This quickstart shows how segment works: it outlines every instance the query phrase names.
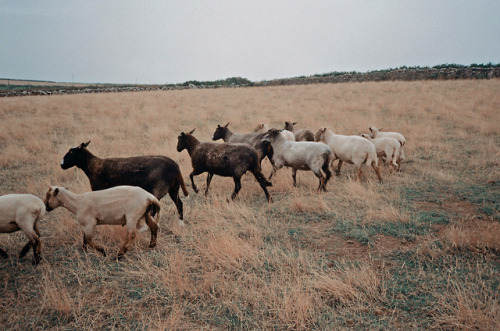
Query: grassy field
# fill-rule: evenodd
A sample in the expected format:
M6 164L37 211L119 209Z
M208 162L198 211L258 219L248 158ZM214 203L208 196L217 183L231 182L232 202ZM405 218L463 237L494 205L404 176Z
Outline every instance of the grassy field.
M407 159L401 173L390 173L388 167L382 167L383 184L378 183L372 169L365 168L363 181L357 183L352 165L344 165L342 176L331 178L327 193L317 193L317 178L310 172L298 172L296 189L292 185L291 170L283 169L277 173L269 190L275 202L269 205L252 175L243 176L241 193L234 202L226 201L233 189L233 180L214 176L208 197L191 193L184 201L187 226L178 228L175 207L168 197L163 199L161 228L156 249L148 250L149 233L140 234L122 261L82 250L82 231L68 210L56 209L41 224L43 262L36 267L31 264L31 253L24 259L16 258L26 239L22 233L0 234L0 244L12 257L0 260L0 323L3 329L332 329L344 328L373 329L499 329L500 318L500 80L389 82L248 88L19 97L0 99L0 193L30 193L43 197L49 185L63 185L78 193L91 190L88 180L80 169L61 170L59 163L69 148L91 139L88 149L99 157L163 154L177 160L187 184L191 166L188 153L175 150L178 133L196 128L195 137L207 142L218 124L229 123L234 132L248 132L262 121L281 129L286 121L298 121L297 127L315 130L324 126L340 134L360 134L373 125L405 134ZM109 256L115 256L126 232L120 227L98 226L95 240L107 247ZM206 174L194 179L203 191ZM267 159L262 163L266 176L272 170Z

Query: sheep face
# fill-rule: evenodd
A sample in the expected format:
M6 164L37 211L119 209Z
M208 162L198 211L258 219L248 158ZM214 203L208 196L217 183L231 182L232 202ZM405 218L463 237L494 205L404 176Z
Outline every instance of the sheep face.
M66 153L61 162L61 168L65 170L77 165L80 164L83 156L83 150L89 145L90 141L86 142L88 143L83 143L78 146L72 148Z
M264 134L262 138L264 142L272 142L279 138L281 130L275 129L270 129Z
M215 141L219 139L223 139L226 134L228 129L227 128L229 124L229 122L224 126L222 126L218 125L213 135L212 136L212 140Z
M187 148L187 137L185 133L183 132L181 132L181 133L178 137L177 151L180 152Z
M57 197L59 193L59 188L55 187L50 187L48 190L44 199L44 203L47 211L51 211L56 208L61 206L62 205L61 201Z
M289 131L293 132L294 128L294 125L298 124L296 123L298 122L292 122L294 123L288 122L286 120L284 129Z
M378 134L379 133L384 129L382 128L370 127L369 130L370 130L370 134L371 138L375 138Z
M315 139L316 142L323 141L325 141L325 133L327 129L325 128L320 128L315 135L314 139Z

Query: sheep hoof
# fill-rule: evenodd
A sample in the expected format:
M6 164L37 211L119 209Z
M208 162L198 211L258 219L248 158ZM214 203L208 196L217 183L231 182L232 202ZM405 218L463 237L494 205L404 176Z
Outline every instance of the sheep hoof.
M5 258L3 259L7 259L9 257L7 253L2 250L0 250L0 257Z
M39 264L41 260L41 256L38 254L34 256L33 265L37 265Z
M152 243L150 243L149 248L152 249L156 247L156 242Z

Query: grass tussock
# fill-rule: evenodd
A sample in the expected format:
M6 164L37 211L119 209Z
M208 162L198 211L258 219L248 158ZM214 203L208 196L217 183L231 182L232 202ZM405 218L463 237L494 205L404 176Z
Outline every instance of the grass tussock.
M89 181L80 169L61 170L59 163L69 148L91 139L89 150L101 158L159 154L169 156L179 164L191 195L183 197L186 227L178 227L176 209L168 197L161 199L162 213L157 248L148 250L149 232L138 234L123 260L113 259L126 235L121 226L99 226L93 240L106 247L108 258L92 250L82 251L82 231L72 214L62 208L52 212L40 223L43 261L37 268L31 265L31 252L23 260L16 257L27 240L21 232L0 235L0 245L11 257L0 260L0 324L8 329L355 329L498 329L500 312L498 280L499 266L500 209L499 200L500 113L499 80L461 81L391 82L144 92L2 98L0 102L0 194L30 193L43 197L49 185L62 185L78 193L90 190ZM364 166L362 181L355 181L355 167L344 163L341 176L332 176L325 193L317 191L318 179L311 172L299 171L294 188L290 168L277 171L269 190L274 202L269 205L252 175L242 177L242 189L234 202L229 199L234 187L233 179L215 176L207 196L193 193L189 179L191 164L189 154L176 152L177 135L196 128L195 137L208 142L218 124L226 125L235 132L247 133L262 122L281 129L286 121L298 122L296 127L315 130L325 126L339 134L359 134L374 126L403 133L407 140L402 173L391 172L388 166L379 164L384 182L379 184L372 168ZM203 193L206 175L194 177ZM270 162L264 159L263 171L266 176L271 172Z

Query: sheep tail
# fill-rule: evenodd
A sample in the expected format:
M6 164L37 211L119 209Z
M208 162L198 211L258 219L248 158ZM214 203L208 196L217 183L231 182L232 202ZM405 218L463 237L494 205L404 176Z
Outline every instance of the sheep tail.
M157 201L152 200L148 206L146 210L146 213L150 213L150 215L154 218L156 214L156 218L157 224L159 222L160 206L159 202Z
M177 177L177 178L179 182L180 186L182 189L184 196L188 196L188 194L189 194L186 186L181 173L179 172L178 176Z

